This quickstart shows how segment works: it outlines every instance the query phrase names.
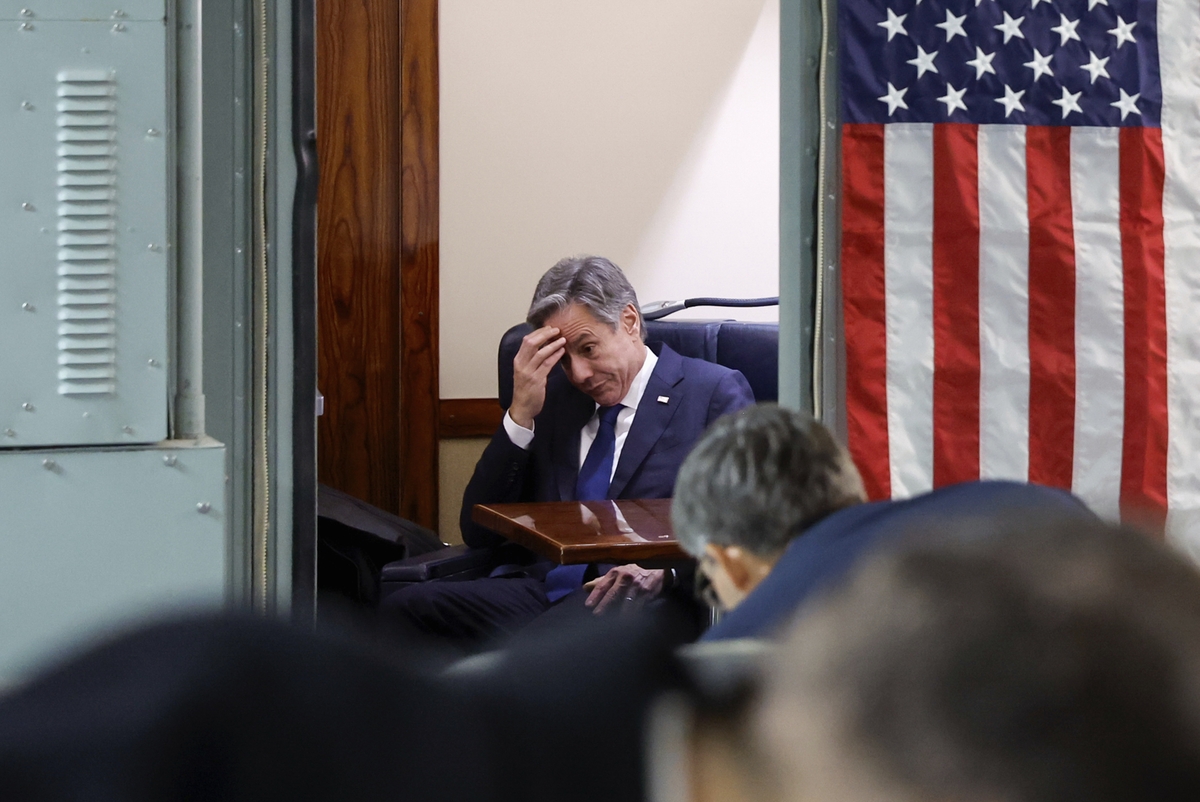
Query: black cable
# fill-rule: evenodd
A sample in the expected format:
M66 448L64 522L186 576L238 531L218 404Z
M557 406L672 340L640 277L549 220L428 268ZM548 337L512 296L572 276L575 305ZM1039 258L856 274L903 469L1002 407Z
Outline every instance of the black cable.
M779 296L747 299L733 299L710 297L701 297L684 300L684 308L690 308L698 306L736 307L742 308L749 307L758 307L777 306L779 302Z

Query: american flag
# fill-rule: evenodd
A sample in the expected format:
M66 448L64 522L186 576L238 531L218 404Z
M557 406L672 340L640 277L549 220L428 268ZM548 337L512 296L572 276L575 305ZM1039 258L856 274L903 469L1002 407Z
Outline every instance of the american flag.
M847 367L847 418L850 446L873 498L902 497L951 483L980 478L1012 478L1072 489L1100 512L1114 516L1134 509L1200 511L1200 3L1180 0L842 0L839 11L843 199L841 256Z

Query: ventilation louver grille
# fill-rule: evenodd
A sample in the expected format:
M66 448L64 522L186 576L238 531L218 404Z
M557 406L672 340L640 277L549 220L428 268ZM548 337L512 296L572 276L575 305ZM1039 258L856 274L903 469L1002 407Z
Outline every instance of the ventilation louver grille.
M57 129L58 359L58 392L62 395L109 395L116 392L116 86L114 73L107 70L71 70L58 73Z

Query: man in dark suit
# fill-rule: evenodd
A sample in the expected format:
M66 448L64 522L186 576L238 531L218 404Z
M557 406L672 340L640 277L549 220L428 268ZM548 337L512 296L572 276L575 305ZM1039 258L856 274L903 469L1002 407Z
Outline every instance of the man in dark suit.
M683 548L697 558L727 615L704 635L705 640L772 636L809 597L845 576L862 555L906 534L935 525L945 528L957 521L975 533L1015 515L1038 519L1095 519L1083 503L1066 491L1023 483L999 481L969 482L945 487L905 500L866 503L861 480L851 459L826 428L809 416L773 405L759 405L720 422L703 437L680 470L672 513L673 530Z
M723 415L754 403L751 389L741 373L701 360L683 357L663 345L648 348L636 294L621 270L607 259L589 256L561 260L539 280L527 318L535 330L526 336L514 360L514 398L501 426L481 457L464 495L461 518L464 541L472 547L503 547L506 562L486 580L415 585L386 598L383 610L431 634L474 639L515 630L569 596L599 612L629 604L641 605L672 587L673 573L630 565L612 567L560 566L537 560L470 520L474 504L528 501L670 498L679 466L707 426Z

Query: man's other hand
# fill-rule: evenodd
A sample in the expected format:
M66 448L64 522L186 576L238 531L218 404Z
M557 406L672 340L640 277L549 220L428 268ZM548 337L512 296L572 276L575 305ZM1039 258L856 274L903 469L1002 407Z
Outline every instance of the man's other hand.
M542 327L525 336L514 360L514 377L513 400L508 412L515 423L526 429L533 429L533 418L541 412L545 399L547 378L551 369L556 365L564 354L565 338L559 337L560 329L553 327Z
M632 564L616 566L602 576L585 584L584 587L591 591L585 602L586 606L593 608L594 614L601 614L612 605L625 606L634 605L639 606L659 596L663 589L665 581L665 570L659 569L649 570Z

